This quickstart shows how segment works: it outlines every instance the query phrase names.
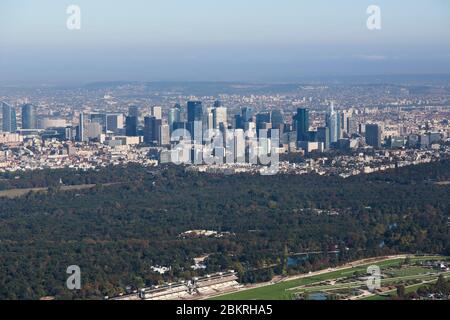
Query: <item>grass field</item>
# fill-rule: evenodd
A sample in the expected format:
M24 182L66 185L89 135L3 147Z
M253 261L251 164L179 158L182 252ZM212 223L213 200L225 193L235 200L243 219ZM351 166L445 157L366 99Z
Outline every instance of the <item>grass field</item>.
M298 287L304 286L323 281L352 276L356 272L366 272L368 266L375 264L381 268L398 267L405 260L402 258L395 258L397 259L386 260L378 262L367 263L356 267L352 267L336 271L332 271L321 274L309 276L292 280L284 281L274 284L270 284L255 288L215 297L211 299L218 300L290 300L293 298ZM423 272L425 268L414 267L414 270L399 270L396 276L399 277L414 278L415 274ZM413 257L410 262L436 259L440 259L443 257L433 256L427 256L425 257ZM348 287L352 287L350 284Z
M39 188L30 188L16 189L12 189L4 190L0 191L0 199L1 197L12 198L16 198L24 196L29 193L32 192L47 192L48 188L43 188L37 187ZM61 186L59 189L62 191L74 191L94 188L97 185L93 184L83 184L81 185L75 185ZM108 186L116 184L117 183L105 183L107 184L102 184L102 186Z
M397 292L395 288L394 290L388 291L381 295L376 294L376 295L365 297L358 300L386 300L397 296ZM435 282L437 277L435 277L431 280L429 280L424 283L421 283L408 286L405 287L405 292L408 293L415 292L418 288L427 284L431 284L431 283ZM450 279L450 275L448 273L444 275L446 279Z

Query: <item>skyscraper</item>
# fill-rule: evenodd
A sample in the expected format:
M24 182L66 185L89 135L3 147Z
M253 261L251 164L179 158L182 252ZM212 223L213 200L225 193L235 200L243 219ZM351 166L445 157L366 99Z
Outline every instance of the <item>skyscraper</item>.
M144 141L149 144L160 141L159 137L160 135L160 128L162 123L161 119L157 119L155 116L144 117Z
M213 125L214 129L220 129L221 125L223 126L221 127L227 128L228 124L227 119L227 108L223 107L216 107L212 110L213 116Z
M126 130L126 136L138 136L138 118L135 116L127 116L125 122Z
M115 133L119 133L123 130L124 126L124 116L121 112L116 114L107 114L106 117L106 131L114 132Z
M162 119L162 108L158 106L154 106L153 108L152 106L152 116L153 116L157 119Z
M222 102L220 100L216 100L214 103L214 108L217 108L222 107Z
M26 104L22 106L22 129L37 129L37 122L36 109L34 105L30 104Z
M245 126L243 118L241 114L236 114L234 117L234 128L237 129L244 129L244 125Z
M241 109L244 126L246 122L248 122L252 121L253 115L253 109L250 107L245 107Z
M198 140L202 139L203 133L203 128L202 128L204 121L204 112L202 104L200 101L189 101L187 104L187 110L188 130L190 133L193 140Z
M159 126L158 135L158 142L160 146L169 145L170 143L170 136L169 125L167 124L163 124Z
M349 117L347 120L347 132L350 136L358 133L358 123L355 117Z
M307 141L309 137L308 133L309 129L309 110L305 108L297 108L297 113L295 117L296 126L297 130L297 141Z
M174 107L169 110L168 121L168 125L169 123L170 130L173 130L173 124L176 122L181 122L181 108L179 104L176 104Z
M214 121L213 108L207 108L206 112L204 113L203 126L203 130L212 130L214 127Z
M380 125L376 124L366 124L366 143L371 146L375 148L381 148L382 140L381 142L382 134L382 129Z
M102 128L102 132L106 132L107 123L107 115L104 113L91 113L90 116L90 121L93 122L98 123L100 124Z
M129 105L128 111L128 115L134 117L139 118L140 116L140 112L139 107L135 105L131 105L130 107Z
M284 121L282 112L278 110L275 110L271 111L271 116L272 128L280 130L283 125L284 125Z
M324 150L328 150L330 146L330 131L328 127L321 127L317 128L317 141L323 143L324 147Z
M259 134L259 130L267 127L267 124L271 124L271 116L270 112L266 112L262 113L258 113L256 116L256 124L257 134Z
M334 110L334 105L335 104L331 103L330 111L326 116L326 125L329 129L330 135L330 144L335 143L337 142L340 137L340 131L341 133L340 125L340 121L338 113Z
M202 121L203 117L203 109L202 102L198 101L189 101L187 104L187 113L188 117L187 118L188 122L201 121Z
M14 132L17 130L16 115L15 108L4 102L1 102L2 106L2 131L7 132Z
M81 142L85 141L85 132L84 119L84 115L82 111L79 116L79 122L77 135L77 139L80 143Z

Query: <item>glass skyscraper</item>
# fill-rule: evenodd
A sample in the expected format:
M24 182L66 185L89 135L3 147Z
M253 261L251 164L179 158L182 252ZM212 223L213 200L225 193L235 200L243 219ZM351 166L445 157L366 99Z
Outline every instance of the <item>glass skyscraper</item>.
M126 126L125 130L126 132L126 136L138 136L138 118L135 116L127 116L125 122L125 126Z
M297 129L297 141L308 141L309 139L308 130L309 132L309 110L305 108L298 108L297 111L295 118Z
M187 118L188 122L201 121L202 121L203 117L203 109L202 102L198 101L189 101L187 104L187 113L188 117Z
M15 108L4 102L1 102L2 108L2 131L7 132L15 132L17 129L16 115Z
M281 127L284 123L283 115L281 111L277 110L273 110L272 112L271 110L271 118L272 128L276 129L280 129Z
M250 107L245 107L243 108L242 109L242 119L244 123L252 121L252 120L254 113L252 108Z
M26 104L22 106L22 129L37 129L37 122L36 109L34 105L30 104Z
M366 141L367 145L372 146L375 148L381 148L382 142L382 129L380 125L376 124L367 124L366 127Z
M334 105L332 103L331 105L330 112L327 114L326 119L326 125L329 129L330 139L330 144L335 143L340 139L340 131L341 133L340 124L340 118L338 114L334 109Z
M174 107L169 110L168 121L168 123L171 131L173 128L174 123L179 122L181 122L181 106L178 104L177 103Z

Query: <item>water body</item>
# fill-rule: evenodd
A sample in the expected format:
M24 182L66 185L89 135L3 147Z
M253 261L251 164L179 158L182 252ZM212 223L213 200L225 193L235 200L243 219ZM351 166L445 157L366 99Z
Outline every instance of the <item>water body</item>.
M319 292L317 293L312 293L308 295L308 300L315 300L319 301L328 300L327 295L325 293Z

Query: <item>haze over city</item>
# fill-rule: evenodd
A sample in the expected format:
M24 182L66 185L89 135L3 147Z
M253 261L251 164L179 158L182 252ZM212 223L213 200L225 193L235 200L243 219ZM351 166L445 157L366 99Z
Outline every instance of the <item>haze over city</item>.
M366 23L368 16L366 9L373 1L304 1L282 0L275 7L272 1L213 1L199 0L145 1L141 0L127 1L59 1L3 0L0 6L0 82L4 84L75 84L106 80L147 81L202 81L297 81L308 77L325 76L450 73L450 4L443 0L419 1L376 1L381 10L381 30L367 30ZM67 8L72 3L81 8L81 30L66 29Z

